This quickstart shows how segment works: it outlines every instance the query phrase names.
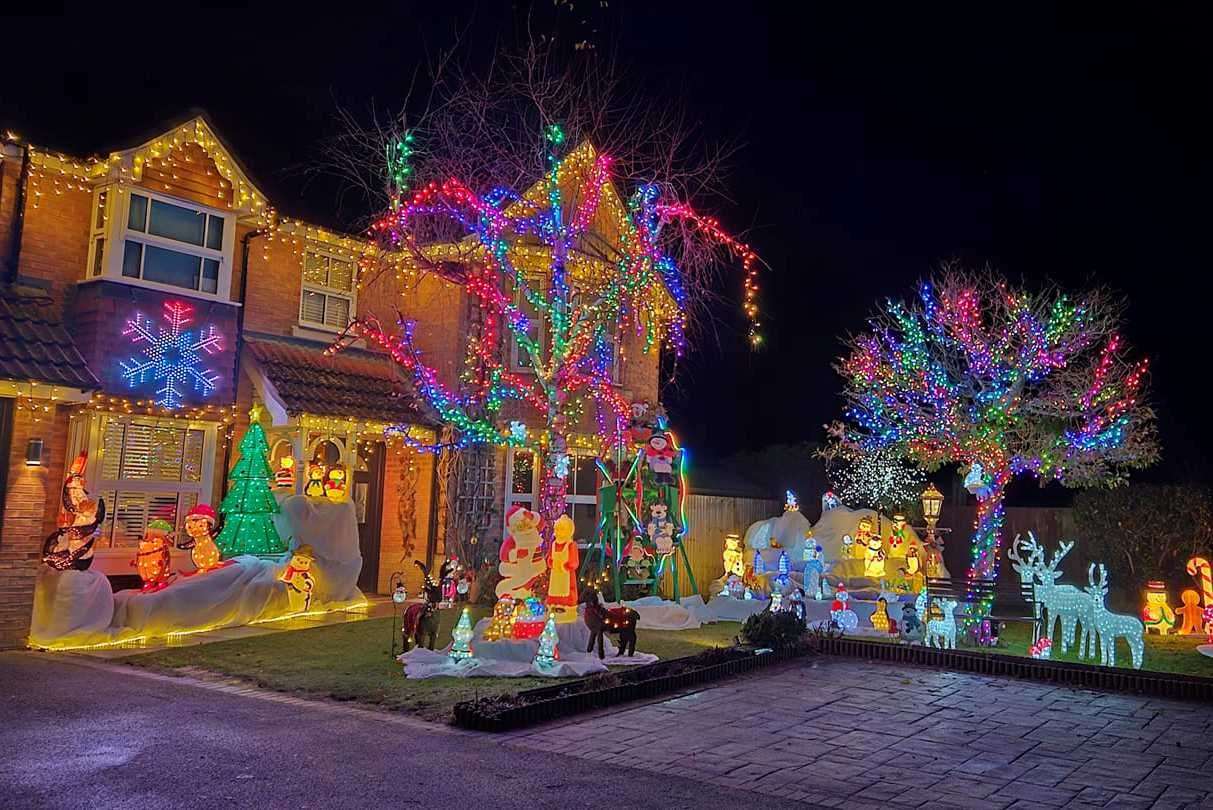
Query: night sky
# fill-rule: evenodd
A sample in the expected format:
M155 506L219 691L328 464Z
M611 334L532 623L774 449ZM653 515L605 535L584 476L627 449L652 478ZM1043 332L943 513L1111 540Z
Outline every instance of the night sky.
M1206 418L1210 186L1209 57L1206 22L1181 15L1119 17L1008 6L1005 16L954 9L927 12L923 4L866 13L804 8L792 13L705 4L577 4L571 12L540 1L532 21L536 30L615 49L626 69L654 93L679 94L709 139L742 141L730 175L731 199L717 204L721 220L747 237L773 269L761 278L768 347L754 355L744 345L744 323L736 306L717 311L721 345L702 343L666 395L675 424L700 457L719 458L746 447L822 439L821 423L837 415L839 381L830 367L845 332L860 329L877 299L908 294L915 280L950 259L996 268L1031 285L1050 279L1071 287L1106 282L1130 298L1128 337L1153 363L1152 398L1160 414L1165 462L1146 477L1165 480L1212 479ZM25 31L7 36L0 123L34 142L80 154L130 145L162 123L200 106L282 211L333 226L350 227L364 211L335 205L336 186L306 178L301 168L317 160L322 139L334 133L333 106L397 108L415 68L462 29L465 58L474 64L519 28L524 13L510 4L395 4L393 12L346 12L344 3L315 15L295 5L283 13L192 11L107 17L97 24L95 5L74 10L71 25L44 18L4 21ZM182 26L223 32L189 45L177 35ZM722 291L739 296L739 274Z

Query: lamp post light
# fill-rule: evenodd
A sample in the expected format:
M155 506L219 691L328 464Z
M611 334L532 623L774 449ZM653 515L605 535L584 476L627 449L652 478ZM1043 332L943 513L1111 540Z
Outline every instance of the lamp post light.
M935 487L933 483L929 483L927 489L921 494L921 501L924 517L927 523L928 531L928 541L934 543L936 526L939 519L944 498L943 494Z
M925 542L927 557L930 562L927 566L929 576L939 576L931 573L931 569L940 567L942 560L942 545L938 535L949 532L949 529L937 529L937 525L941 512L944 495L931 483L921 495L921 502L924 518L927 525Z
M393 614L391 657L395 659L397 655L396 646L398 637L397 624L398 620L402 622L405 605L408 597L404 581L405 572L397 571L392 574L389 579L389 586L392 590Z

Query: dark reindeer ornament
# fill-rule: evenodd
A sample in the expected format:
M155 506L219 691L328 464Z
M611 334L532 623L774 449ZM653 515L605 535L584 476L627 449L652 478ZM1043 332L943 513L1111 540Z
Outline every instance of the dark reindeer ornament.
M604 659L604 635L610 633L618 635L618 656L625 653L630 657L634 655L636 644L636 626L639 619L639 612L627 607L608 608L602 604L600 591L592 588L584 588L580 595L580 602L585 605L583 619L591 634L586 653L592 652L596 644L599 658Z
M403 650L407 652L415 647L423 647L423 638L429 641L424 644L430 651L435 649L439 623L439 604L442 600L442 592L441 581L448 573L453 564L448 561L443 563L437 581L430 575L428 567L418 559L414 563L422 570L424 577L423 593L424 602L420 604L413 604L406 609L402 618L401 637Z

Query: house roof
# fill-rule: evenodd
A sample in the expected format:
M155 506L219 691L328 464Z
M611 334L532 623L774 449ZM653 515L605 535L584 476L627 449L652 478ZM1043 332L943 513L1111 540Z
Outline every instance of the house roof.
M251 338L246 332L245 341L250 355L273 388L283 408L291 416L309 414L436 426L436 421L422 409L408 382L387 356L349 348L336 355L327 356L321 349L285 339L262 336Z
M277 216L275 210L243 165L216 132L207 116L200 111L192 111L190 115L150 135L136 145L97 156L81 159L31 146L30 157L32 167L90 183L138 181L143 178L145 168L155 165L179 147L195 145L205 152L222 179L231 186L231 210L262 224L273 221Z
M14 291L4 290L0 296L0 378L18 381L32 381L86 390L99 389L100 383L88 367L68 332L53 315L46 299L22 295Z

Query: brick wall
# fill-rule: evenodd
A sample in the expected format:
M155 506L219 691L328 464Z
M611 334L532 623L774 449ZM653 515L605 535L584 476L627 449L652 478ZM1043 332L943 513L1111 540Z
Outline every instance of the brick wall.
M253 238L249 244L248 272L249 276L245 294L245 329L265 333L290 336L294 327L298 326L302 278L303 247L301 242L285 234L274 237L263 235ZM232 289L234 299L239 294L242 254L242 239L252 228L237 227Z
M92 213L93 195L76 187L69 190L64 183L55 183L43 176L36 185L32 183L27 191L24 226L22 230L19 272L24 276L40 279L50 283L49 293L61 306L84 273L88 258L90 217ZM55 315L63 315L63 309L58 308Z
M206 301L179 294L143 288L110 281L95 281L88 284L73 287L68 316L65 323L82 355L107 392L132 398L152 397L164 382L151 380L133 389L123 376L120 363L125 358L139 355L141 349L123 334L126 322L138 312L151 320L153 333L165 327L164 303L169 301L186 303L193 309L193 321L187 328L195 330L212 324L222 337L222 349L203 355L205 365L216 374L216 387L204 396L189 384L179 386L183 401L188 405L225 404L232 401L238 311L236 307L217 301Z
M42 544L46 536L55 528L63 479L67 436L68 408L56 407L52 414L44 414L37 423L29 410L15 410L10 457L5 460L9 466L3 525L0 529L0 649L20 648L26 644L29 631L35 578L40 562ZM25 450L29 438L43 438L43 466L31 467L25 465Z

